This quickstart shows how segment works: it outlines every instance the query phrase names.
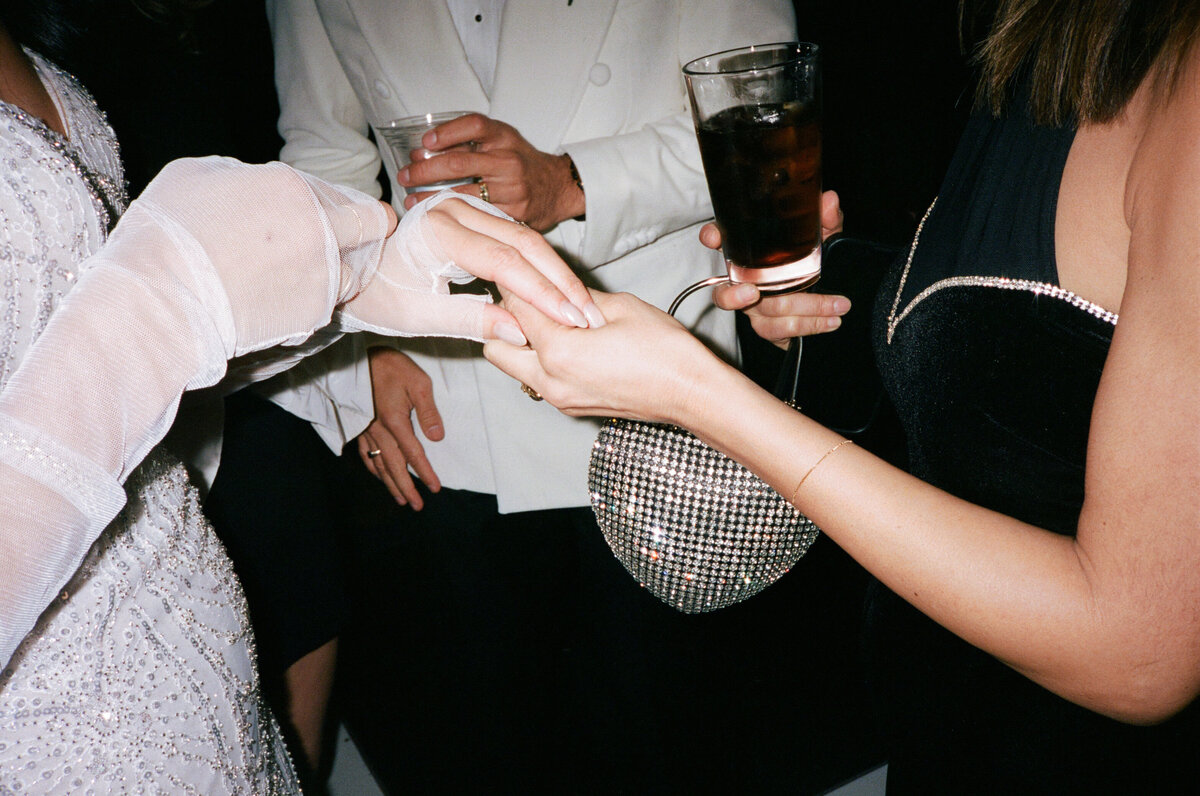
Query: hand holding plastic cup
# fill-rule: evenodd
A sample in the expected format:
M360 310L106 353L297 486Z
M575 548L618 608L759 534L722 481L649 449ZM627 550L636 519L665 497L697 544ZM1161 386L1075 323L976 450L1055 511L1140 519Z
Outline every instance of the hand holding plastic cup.
M444 123L468 114L468 111L446 111L448 112L429 113L395 119L378 128L378 132L388 144L396 161L397 171L410 164L412 150L423 149L422 140L427 132ZM450 180L421 186L410 186L404 190L410 195L419 192L435 192L448 188L473 182L473 179ZM436 156L441 152L429 152L428 157Z

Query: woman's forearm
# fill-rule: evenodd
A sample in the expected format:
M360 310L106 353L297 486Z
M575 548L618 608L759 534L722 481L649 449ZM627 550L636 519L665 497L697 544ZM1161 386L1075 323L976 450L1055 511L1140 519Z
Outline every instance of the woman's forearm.
M842 548L882 582L935 621L1059 695L1090 708L1129 721L1156 720L1172 713L1186 696L1169 687L1173 678L1155 667L1152 634L1145 631L1144 604L1112 584L1096 583L1097 572L1074 538L1052 533L969 503L920 481L856 446L846 445L825 457L841 438L769 395L729 368L709 378L689 424L698 436L751 468L785 497L794 496L794 503Z
M1086 707L1131 721L1158 721L1185 705L1200 689L1200 622L1194 609L1199 565L1193 516L1196 492L1154 489L1168 481L1154 467L1170 452L1141 443L1140 481L1122 484L1090 482L1078 534L1072 537L1049 532L951 496L850 444L838 447L842 438L782 403L721 362L670 318L629 296L597 294L597 300L610 323L602 329L562 331L518 302L511 304L534 348L494 345L484 349L490 360L570 414L630 417L676 423L745 465L794 503L866 569L937 622L1051 690ZM1099 456L1132 456L1121 440L1093 430L1089 451L1089 477ZM1096 403L1102 416L1107 399L1103 388ZM1183 482L1190 471L1177 453Z

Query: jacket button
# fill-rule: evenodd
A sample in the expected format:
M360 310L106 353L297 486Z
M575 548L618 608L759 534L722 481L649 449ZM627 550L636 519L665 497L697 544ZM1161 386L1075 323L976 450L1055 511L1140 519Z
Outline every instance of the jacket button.
M387 84L382 79L377 79L374 83L375 92L381 97L388 100L391 96L391 91Z
M607 64L601 63L596 63L589 69L589 81L596 86L603 86L607 84L611 78L611 69Z

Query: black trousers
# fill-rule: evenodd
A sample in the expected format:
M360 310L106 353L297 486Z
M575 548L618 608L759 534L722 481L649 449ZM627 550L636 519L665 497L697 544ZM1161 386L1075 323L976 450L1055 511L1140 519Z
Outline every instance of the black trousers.
M424 511L388 510L360 538L367 539L355 603L364 607L346 640L343 694L354 738L389 791L429 793L671 793L671 763L687 730L680 705L694 685L696 662L691 644L695 618L679 614L640 589L607 548L589 507L499 515L493 495L446 490L426 497Z
M307 423L248 390L227 397L221 466L203 507L230 555L247 596L255 631L259 667L270 690L278 691L283 669L340 633L350 610L345 582L349 514L354 492L370 485L353 486L356 476L351 461L335 456Z
M748 602L706 615L681 615L643 590L610 553L589 507L500 515L493 496L454 490L425 495L424 511L399 506L362 465L354 446L334 457L305 423L251 395L232 417L221 473L208 504L247 588L266 682L287 658L341 634L337 706L369 766L387 793L454 794L679 794L723 791L762 794L815 794L880 761L862 686L857 643L864 574L827 540L821 538L788 576Z
M355 535L366 543L356 569L355 620L345 638L341 687L349 727L372 769L388 793L591 794L818 793L882 761L861 682L858 633L864 575L829 540L819 540L791 574L762 594L740 605L705 615L682 615L643 590L609 551L589 507L498 515L493 496L448 490L427 497L423 512L400 509L388 498L377 505L379 514Z

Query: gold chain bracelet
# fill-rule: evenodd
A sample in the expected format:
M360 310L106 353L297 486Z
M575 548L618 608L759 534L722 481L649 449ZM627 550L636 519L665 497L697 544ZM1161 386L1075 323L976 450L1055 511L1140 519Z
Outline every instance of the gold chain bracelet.
M827 457L833 454L845 445L853 444L853 440L849 439L842 439L825 452L808 470L802 477L793 491L789 501L794 507L797 494L801 487L807 479Z

